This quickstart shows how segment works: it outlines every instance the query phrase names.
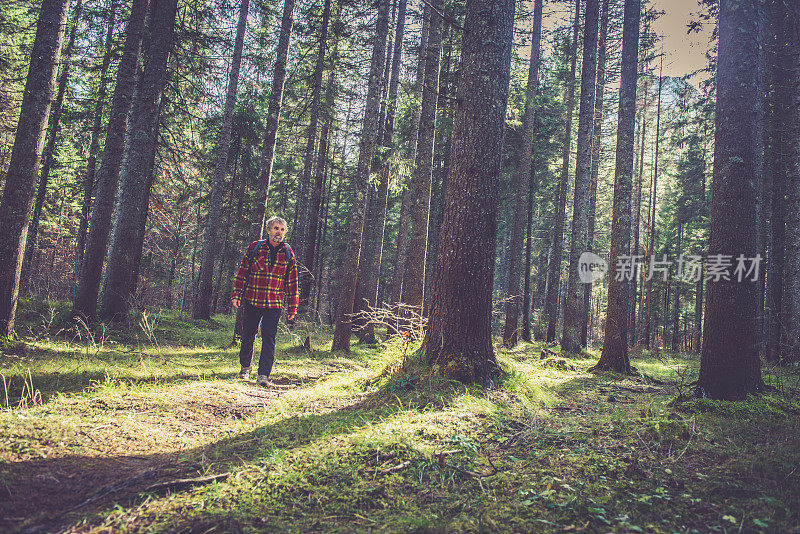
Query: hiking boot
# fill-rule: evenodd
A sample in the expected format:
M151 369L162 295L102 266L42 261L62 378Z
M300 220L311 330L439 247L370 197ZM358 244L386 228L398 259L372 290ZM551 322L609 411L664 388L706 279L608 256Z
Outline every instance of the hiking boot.
M247 366L249 367L242 367L238 376L240 379L244 379L244 380L248 379L251 371L251 367Z
M267 375L258 375L257 380L257 385L261 386L262 387L268 387L272 385L272 384L269 380Z

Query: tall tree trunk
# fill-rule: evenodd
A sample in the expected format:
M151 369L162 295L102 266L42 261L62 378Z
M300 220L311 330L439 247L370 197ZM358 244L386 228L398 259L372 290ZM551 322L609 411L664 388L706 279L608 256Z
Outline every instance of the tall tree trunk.
M792 115L787 122L791 128L788 138L792 141L788 151L786 184L789 188L786 227L786 237L785 306L784 314L786 322L787 336L787 345L783 360L793 362L800 362L800 7L796 3L784 2L788 12L783 19L785 26L784 33L787 37L787 64L788 68L786 86L793 89L789 108Z
M194 319L210 319L211 309L213 272L219 245L218 238L221 210L224 194L224 182L227 169L234 109L236 102L244 38L247 26L247 18L249 10L249 0L241 0L239 16L229 76L223 118L217 150L216 159L207 213L200 271L198 293L195 299L193 312Z
M100 70L98 91L96 97L93 119L92 133L86 172L84 179L82 208L76 242L75 263L73 298L75 298L80 267L82 265L91 208L92 195L95 184L97 165L97 157L100 151L100 140L102 127L103 111L106 103L108 82L108 71L113 53L113 35L115 24L117 0L110 0L107 31L103 46L104 52Z
M792 229L787 224L787 218L791 221L791 207L792 169L791 155L792 149L792 98L797 89L793 82L791 37L786 4L778 0L767 0L768 39L766 49L766 75L771 88L768 111L767 168L772 186L769 257L767 263L767 283L768 307L770 319L767 352L767 357L770 361L787 360L791 344L787 335L791 321L790 304L791 297L786 292L790 286L791 244L786 238L792 236Z
M718 22L719 44L716 78L717 86L714 157L708 258L721 254L728 255L736 261L736 257L754 258L758 251L757 228L752 224L757 208L757 193L761 171L759 163L761 114L759 93L761 85L757 75L753 75L752 66L758 64L760 53L758 39L741 39L744 34L755 36L759 35L760 0L721 0L719 8ZM735 275L729 280L709 280L705 312L698 394L716 399L737 400L760 389L759 334L757 323L759 284L745 275L740 282Z
M371 179L368 185L364 227L361 246L356 291L354 301L354 316L353 329L358 331L359 342L374 342L374 331L368 319L362 312L366 312L371 302L368 296L368 281L375 258L378 253L378 233L382 236L384 230L386 202L379 200L388 198L388 174L385 181L378 162L380 158L378 152L384 141L387 100L391 71L393 44L392 34L387 31L387 50L381 82L380 103L375 151L371 168L370 175L377 173L382 177L378 185ZM397 2L392 2L392 11L390 22L393 28L396 12Z
M323 109L325 120L320 136L320 144L317 154L317 160L314 181L314 187L312 191L309 209L308 229L305 240L305 250L303 256L303 260L308 271L314 272L317 265L316 257L317 253L317 236L319 229L319 224L322 195L326 179L325 175L327 154L329 149L330 137L335 114L335 105L337 94L336 66L338 62L338 54L339 32L335 31L330 71L327 84ZM314 279L307 279L305 283L301 285L301 306L307 307ZM337 22L342 8L340 6L337 15Z
M240 219L235 218L233 212L234 200L237 188L239 154L241 143L241 139L239 139L233 154L234 160L227 211L226 221L224 225L224 233L220 251L221 255L213 290L213 295L211 313L213 314L218 313L220 299L226 300L227 291L222 291L222 285L223 275L226 271L226 265L231 261L230 246L230 231L234 222ZM244 181L243 177L238 181Z
M569 260L565 301L564 319L561 345L563 350L572 353L579 353L582 347L581 338L584 315L584 300L585 286L579 278L579 258L587 250L591 183L591 165L593 130L595 115L594 105L596 95L597 53L599 18L599 0L587 0L585 16L578 133L576 167Z
M47 121L50 109L69 5L69 0L43 0L38 20L14 143L5 182L5 186L0 206L0 228L4 229L0 235L0 336L7 336L13 331L17 304L20 276L40 159Z
M634 155L634 140L636 113L637 70L639 39L640 0L625 0L624 8L621 77L619 101L617 146L612 218L610 273L614 271L622 256L629 254L631 227L631 197ZM629 283L624 277L610 276L608 283L607 312L603 346L600 359L595 367L596 370L611 370L628 375L631 371L627 342Z
M651 193L650 212L648 217L650 222L648 253L650 261L655 257L657 201L659 151L660 131L661 105L663 77L660 73L658 86L657 109L657 114L655 138L654 166ZM646 283L647 302L644 333L645 339L645 346L650 349L650 343L651 335L657 330L652 326L653 298L653 280L649 273ZM663 55L662 57L662 75L663 73Z
M386 120L383 132L382 146L387 150L386 159L381 168L381 178L378 190L374 224L365 233L369 230L374 249L362 271L366 273L365 296L371 306L378 306L378 291L383 247L388 190L390 174L390 164L389 159L394 149L394 126L397 96L399 85L400 66L402 59L402 46L404 33L407 4L406 0L399 0L394 46L394 50L392 54L391 79L388 91ZM369 323L362 329L361 342L375 342L374 323Z
M437 258L429 323L422 348L429 364L437 366L443 376L469 383L487 381L497 373L497 366L491 339L491 299L495 257L490 251L495 250L498 195L514 21L514 0L467 0L456 113L453 130L449 183L460 185L447 188Z
M444 0L433 0L425 5L426 16L429 20L427 46L425 50L425 67L414 175L411 190L410 219L411 229L409 247L405 275L403 300L405 304L417 308L421 314L424 296L425 266L427 251L433 165L433 153L436 128L436 107L439 78L439 68L442 39L442 14L444 6Z
M153 170L152 163L157 143L159 114L166 77L167 62L172 46L178 0L153 0L152 11L152 21L146 61L131 110L130 141L127 146L119 196L115 211L102 297L102 315L107 320L126 320L136 280L132 273L138 270L136 259L141 249L142 220L146 220Z
M531 36L531 54L529 66L525 106L523 120L521 165L517 178L517 186L511 237L509 261L508 290L509 299L506 308L506 315L503 336L503 344L510 349L517 344L518 331L517 326L520 305L526 306L526 302L520 297L520 273L522 248L523 224L527 221L529 230L532 209L530 198L532 191L531 187L533 140L535 124L535 107L538 90L538 75L540 58L543 0L536 0L534 4L534 18ZM526 263L525 276L526 289L529 284L530 240L526 241Z
M328 29L330 18L331 0L324 0L320 34L320 39L314 73L310 119L306 134L306 146L303 172L301 178L301 184L310 184L314 162L322 85L325 62ZM312 280L312 274L314 266L314 253L318 223L309 219L319 217L319 206L322 183L325 177L318 172L316 176L311 200L309 206L309 218L303 217L301 223L305 229L302 239L303 247L302 261L305 267L300 276L301 295L300 304L301 310L305 310L308 306L308 301ZM331 106L334 95L335 78L333 74L335 61L326 91L326 106ZM324 145L327 141L327 132L323 131L320 136L320 145L319 152L324 154ZM301 193L299 200L304 200L306 196Z
M353 312L364 226L368 181L373 155L377 141L381 84L381 80L386 52L386 39L388 31L388 0L380 0L376 25L368 84L367 97L359 150L358 168L353 180L355 192L351 217L348 244L342 269L342 281L338 307L337 319L332 346L332 350L348 352L351 332L351 316Z
M633 221L633 255L638 256L640 252L640 241L642 194L644 166L644 156L647 126L646 117L648 101L648 84L644 79L643 88L641 116L639 139L639 152L637 165L636 182L632 217ZM631 292L629 334L630 345L638 343L637 332L637 308L639 276L637 272L631 281ZM641 303L639 307L641 315Z
M256 202L253 207L250 236L254 239L260 239L263 233L269 189L274 158L278 126L284 87L289 46L291 39L293 19L294 0L285 0L284 5L281 29L277 45L275 65L271 92L268 106L266 126L261 156L260 167L256 188Z
M94 208L92 212L83 263L80 270L75 300L73 304L73 313L88 319L95 319L102 271L111 225L112 212L117 191L129 113L133 96L138 61L149 0L133 0L128 24L125 31L126 39L121 60L117 72L116 85L106 132L106 136L100 168L98 169Z
M589 205L589 214L587 244L587 250L593 252L595 248L594 244L596 217L596 202L599 170L599 166L602 150L601 144L602 140L601 135L604 116L604 95L607 54L607 47L606 38L609 14L609 0L602 0L602 11L599 36L596 93L595 99L593 132L592 136ZM584 290L584 303L581 336L581 344L583 348L588 346L589 311L593 284L586 284Z
M49 182L50 172L54 163L55 148L61 125L61 115L70 71L72 55L83 6L82 0L78 0L73 11L70 33L62 54L62 64L61 73L58 80L57 95L51 109L49 131L47 135L47 141L42 158L43 160L37 192L27 238L21 276L21 286L25 292L31 275L31 265L34 253L38 245L38 236L39 224Z
M548 270L548 282L543 321L547 323L546 342L554 342L556 334L556 325L558 320L560 275L563 252L563 242L567 193L568 187L569 165L572 131L572 118L574 106L575 78L577 55L577 47L580 12L580 0L576 0L572 40L570 46L571 65L566 83L565 100L566 114L564 136L562 152L562 168L555 201L555 214L551 240L553 251L549 259Z
M393 264L394 268L390 293L392 305L400 304L402 298L408 253L409 227L411 200L410 183L405 183L402 193L397 242ZM423 17L415 81L413 92L415 100L419 98L421 94L425 71L424 52L427 48L429 24L429 18ZM408 145L414 155L416 154L420 119L419 107L415 107L412 117L411 126L411 138ZM392 324L387 330L389 334L396 330Z

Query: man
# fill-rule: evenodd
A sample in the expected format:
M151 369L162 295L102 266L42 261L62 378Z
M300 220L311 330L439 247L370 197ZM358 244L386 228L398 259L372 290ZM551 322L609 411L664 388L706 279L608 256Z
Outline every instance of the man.
M290 247L283 241L287 224L283 218L273 217L266 222L267 239L251 243L244 256L234 279L231 299L234 307L244 306L243 311L241 346L239 355L241 367L239 378L247 379L250 373L254 342L259 323L261 323L262 342L257 381L258 385L267 387L274 360L275 339L285 293L288 298L287 320L292 321L295 317L299 303L297 266L295 257Z

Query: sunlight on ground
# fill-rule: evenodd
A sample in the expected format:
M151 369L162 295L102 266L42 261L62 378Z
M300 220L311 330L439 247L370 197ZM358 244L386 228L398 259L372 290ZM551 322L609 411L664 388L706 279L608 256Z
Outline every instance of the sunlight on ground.
M265 389L238 379L238 349L230 346L231 318L217 318L205 328L165 314L156 319L163 338L194 338L195 344L144 343L129 332L95 346L40 335L16 343L0 357L0 371L6 384L0 418L0 488L10 499L0 499L0 525L10 528L39 525L79 532L208 530L333 531L487 531L778 532L800 521L798 418L797 373L783 371L788 394L767 396L745 403L675 402L676 395L692 381L696 355L633 353L640 378L588 373L598 355L595 350L576 356L536 343L495 351L504 373L492 390L441 380L414 362L413 348L394 340L378 347L356 345L350 355L306 354L288 329L279 334L273 387ZM315 348L326 347L331 335L322 328L307 329ZM169 482L220 474L217 482Z

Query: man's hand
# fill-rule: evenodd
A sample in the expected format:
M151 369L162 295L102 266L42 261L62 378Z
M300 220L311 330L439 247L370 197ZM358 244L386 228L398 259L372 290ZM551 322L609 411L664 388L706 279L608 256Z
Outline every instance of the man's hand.
M237 297L232 297L231 300L232 304L234 308L239 308L241 304L241 300Z

